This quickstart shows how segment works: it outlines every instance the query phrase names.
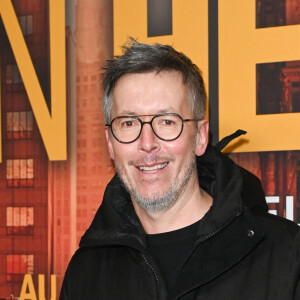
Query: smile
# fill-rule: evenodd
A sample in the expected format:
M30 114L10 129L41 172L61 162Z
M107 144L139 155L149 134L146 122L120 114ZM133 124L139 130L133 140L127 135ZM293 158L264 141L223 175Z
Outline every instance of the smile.
M166 161L166 163L154 165L155 166L140 166L136 167L141 171L146 172L152 172L157 170L162 169L166 167L168 163Z

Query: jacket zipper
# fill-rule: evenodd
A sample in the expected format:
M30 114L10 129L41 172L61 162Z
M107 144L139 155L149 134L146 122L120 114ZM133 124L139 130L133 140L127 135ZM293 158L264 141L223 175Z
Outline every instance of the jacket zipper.
M189 254L184 261L181 267L177 273L175 277L175 279L173 283L176 283L180 274L191 257L193 253L198 246L200 244L214 236L219 232L226 227L231 223L232 223L234 219L240 215L241 215L242 211L243 210L238 210L235 215L222 224L222 226L221 226L211 233L207 235L201 239L197 240ZM177 297L176 299L178 299Z
M143 259L152 272L155 278L155 281L157 289L157 299L160 299L159 283L159 279L156 272L154 268L147 258L144 252L142 251L141 250L141 254L143 258Z

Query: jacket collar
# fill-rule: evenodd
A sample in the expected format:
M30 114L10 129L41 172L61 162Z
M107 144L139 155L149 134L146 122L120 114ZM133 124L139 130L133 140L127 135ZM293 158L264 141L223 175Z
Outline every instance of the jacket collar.
M199 182L200 186L213 197L213 205L200 223L198 231L198 238L202 238L211 234L221 229L226 224L242 212L247 204L251 207L254 197L244 200L242 196L248 190L247 183L253 181L252 185L256 185L256 190L263 191L257 187L259 180L254 180L255 176L237 166L230 158L218 151L215 147L208 145L206 152L201 157L197 157L197 167ZM105 191L103 201L90 227L83 236L80 243L80 247L88 246L121 244L130 246L135 248L142 249L146 247L144 230L135 212L129 194L116 174L108 185ZM254 208L265 211L266 207L263 192L259 193L259 201L255 200Z
M197 292L198 288L212 281L232 268L240 262L260 244L264 236L264 233L261 229L258 219L254 217L247 210L243 213L243 217L237 217L230 222L230 223L217 233L219 237L210 236L206 239L200 240L195 248L194 248L186 262L182 267L180 272L177 277L177 282L181 283L174 286L169 299L177 299L188 292L193 290Z

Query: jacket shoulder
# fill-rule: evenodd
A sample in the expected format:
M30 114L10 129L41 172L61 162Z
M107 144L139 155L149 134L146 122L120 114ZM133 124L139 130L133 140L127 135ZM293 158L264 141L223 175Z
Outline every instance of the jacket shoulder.
M300 226L299 226L294 222L284 218L269 213L265 213L263 214L259 214L258 217L265 230L268 232L270 231L279 234L279 233L288 235L291 237L296 237L300 232Z

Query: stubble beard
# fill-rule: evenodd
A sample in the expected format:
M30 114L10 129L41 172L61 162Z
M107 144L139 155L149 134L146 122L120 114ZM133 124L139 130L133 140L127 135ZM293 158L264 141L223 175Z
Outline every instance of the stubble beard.
M196 152L192 151L186 156L189 156L180 168L185 172L179 174L178 178L173 178L170 188L163 192L152 192L151 195L141 195L131 181L127 179L124 168L115 160L115 167L118 175L127 191L128 191L131 197L143 210L151 212L157 212L166 210L170 208L175 204L178 199L180 195L184 190L190 180L194 170L196 168L195 153Z

